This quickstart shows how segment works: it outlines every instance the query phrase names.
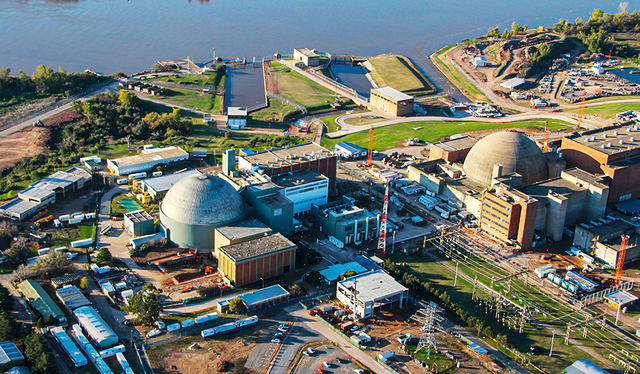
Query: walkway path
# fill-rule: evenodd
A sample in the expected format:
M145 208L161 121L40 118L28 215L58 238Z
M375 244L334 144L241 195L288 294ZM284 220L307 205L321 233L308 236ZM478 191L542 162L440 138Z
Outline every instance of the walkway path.
M375 128L398 124L416 122L479 122L502 123L508 123L536 119L544 120L545 119L554 119L564 121L576 126L578 120L569 115L556 113L536 113L528 112L504 117L489 119L490 118L468 117L452 117L426 116L403 118L394 118L364 126L360 125L348 125L345 120L349 118L358 118L360 114L347 115L336 118L336 122L341 126L341 130L326 134L330 138L336 138L362 131L368 131L371 126ZM600 127L583 121L582 126L589 129L596 129Z

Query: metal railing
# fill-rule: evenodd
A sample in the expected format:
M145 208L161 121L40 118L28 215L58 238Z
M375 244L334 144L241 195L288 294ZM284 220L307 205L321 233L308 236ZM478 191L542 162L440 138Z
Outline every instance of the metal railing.
M588 306L603 299L606 295L611 294L618 291L635 289L640 287L640 283L636 284L633 280L621 283L617 286L611 287L592 294L586 296L580 299L579 303L583 308Z

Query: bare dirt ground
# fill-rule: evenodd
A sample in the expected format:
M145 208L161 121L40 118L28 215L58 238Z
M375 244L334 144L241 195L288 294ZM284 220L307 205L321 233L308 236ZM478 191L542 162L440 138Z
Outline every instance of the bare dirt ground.
M51 128L59 127L78 120L85 117L73 111L66 111L43 121L44 126L40 127L30 127L26 128L22 131L0 138L0 149L4 150L0 154L0 170L6 169L12 166L18 162L24 157L31 157L39 153L45 152L49 149L48 144L51 139Z
M257 343L258 329L247 329L215 339L204 339L199 336L185 338L175 342L152 348L148 352L155 373L187 374L218 373L218 363L224 361L230 362L228 373L252 374L256 372L243 366ZM188 349L194 342L198 344L201 349Z

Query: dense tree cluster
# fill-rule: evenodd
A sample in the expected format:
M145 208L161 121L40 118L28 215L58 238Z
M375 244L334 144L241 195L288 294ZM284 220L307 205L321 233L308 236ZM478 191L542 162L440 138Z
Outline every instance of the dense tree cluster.
M61 68L56 73L50 68L43 65L40 65L32 76L28 76L22 69L17 76L11 75L11 70L7 68L5 69L0 68L0 112L5 108L24 102L52 95L68 96L82 91L93 85L102 81L107 78L89 72L79 73L68 73Z
M610 52L614 55L620 57L631 57L633 52L628 43L624 42L616 43L612 34L621 33L636 33L640 32L640 12L636 11L629 13L625 6L622 6L619 13L613 14L608 14L599 9L595 9L591 14L591 17L585 22L580 18L576 19L574 23L571 23L566 20L562 19L554 25L554 31L561 34L578 37L587 47L591 53L602 53L607 54Z
M264 135L266 136L257 137L253 138L249 141L248 146L253 149L258 148L277 148L299 144L303 141L300 137L296 136L289 136L285 137L276 135Z
M27 364L34 374L52 374L57 373L57 370L54 357L44 339L37 333L16 322L10 313L14 306L14 302L12 297L7 289L0 285L0 341L14 341L23 354Z

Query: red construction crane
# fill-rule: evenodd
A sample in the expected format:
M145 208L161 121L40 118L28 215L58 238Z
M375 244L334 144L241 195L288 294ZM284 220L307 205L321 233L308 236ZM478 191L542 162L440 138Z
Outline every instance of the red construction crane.
M586 93L587 92L583 91L580 108L579 112L578 121L576 128L579 129L581 128L581 125L583 117L584 108L586 97Z
M386 256L386 245L387 223L388 204L389 198L389 180L387 177L386 181L384 201L382 214L380 223L379 227L380 227L378 242L377 248L378 252L382 251L383 258L387 257Z
M544 136L543 145L544 149L548 151L551 149L550 144L550 134L549 130L548 121L546 121L545 124Z
M620 282L625 258L629 237L628 235L622 235L622 241L620 250L618 256L618 260L617 264L615 280L614 281L614 285L618 285Z
M372 125L370 128L369 138L370 136L369 143L368 154L367 167L371 167L372 166L373 148L373 140L374 128Z

